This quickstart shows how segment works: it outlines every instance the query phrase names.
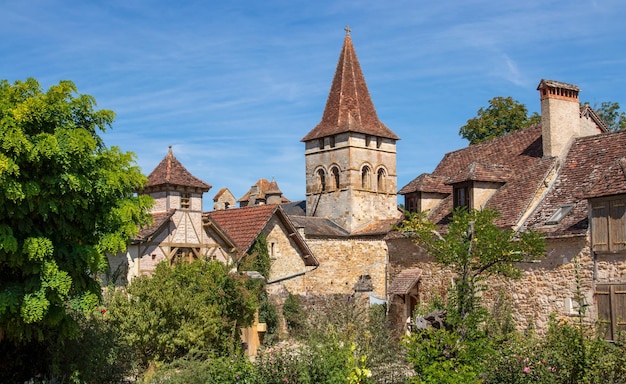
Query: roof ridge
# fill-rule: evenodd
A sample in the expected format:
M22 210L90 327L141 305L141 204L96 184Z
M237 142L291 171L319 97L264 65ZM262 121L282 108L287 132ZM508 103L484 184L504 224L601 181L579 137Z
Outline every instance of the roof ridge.
M300 141L307 141L346 132L356 132L398 140L400 138L388 128L379 120L360 66L350 35L350 29L346 27L346 34L325 107L320 123Z

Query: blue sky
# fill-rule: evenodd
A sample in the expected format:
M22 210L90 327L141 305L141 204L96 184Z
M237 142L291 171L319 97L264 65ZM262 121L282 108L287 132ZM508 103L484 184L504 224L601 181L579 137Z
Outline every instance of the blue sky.
M169 1L125 0L89 1L66 0L0 0L0 53L0 78L12 81L35 77L45 89L63 79L73 80L80 92L95 96L99 108L115 110L117 117L112 129L103 134L106 143L136 153L138 163L146 175L162 160L171 144L175 155L193 174L214 186L205 197L205 209L212 209L212 197L225 186L239 199L259 178L276 179L285 196L294 201L305 198L304 145L299 140L320 121L345 34L344 27L350 24L354 46L380 119L402 139L398 143L398 188L423 172L431 172L444 154L468 144L458 136L458 129L494 96L510 96L527 105L529 111L539 111L538 82L543 78L578 84L582 102L615 101L626 110L626 4L623 0L427 1L414 0L374 1L361 0Z

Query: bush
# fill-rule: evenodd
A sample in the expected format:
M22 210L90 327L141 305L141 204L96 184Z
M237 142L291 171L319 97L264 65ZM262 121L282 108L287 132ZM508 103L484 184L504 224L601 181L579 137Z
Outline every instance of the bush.
M147 381L149 384L249 384L256 383L255 378L254 369L247 356L234 356L230 357L219 357L201 361L186 359L187 358L177 360L158 368Z

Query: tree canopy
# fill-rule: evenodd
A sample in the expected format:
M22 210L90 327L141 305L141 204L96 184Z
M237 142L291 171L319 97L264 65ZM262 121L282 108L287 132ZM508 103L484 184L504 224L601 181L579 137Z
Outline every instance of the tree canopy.
M521 129L540 122L542 117L535 112L529 116L526 106L510 97L495 97L490 100L487 108L480 108L477 112L477 116L468 120L466 124L460 128L459 135L468 140L472 144L483 142L516 130Z
M129 238L137 233L138 224L148 221L147 211L152 201L148 196L137 196L134 192L143 186L146 179L135 162L135 155L115 147L107 148L99 135L112 125L114 114L111 110L96 110L96 100L91 96L77 93L77 87L70 81L61 81L44 92L35 79L12 83L5 80L0 81L0 338L16 342L41 341L56 332L69 337L76 331L76 324L69 312L88 312L98 304L101 288L94 277L107 266L106 253L114 254L124 249Z
M619 103L615 102L602 102L599 104L594 104L593 108L600 118L606 123L608 127L611 131L615 131L626 130L626 112L620 111L620 107Z

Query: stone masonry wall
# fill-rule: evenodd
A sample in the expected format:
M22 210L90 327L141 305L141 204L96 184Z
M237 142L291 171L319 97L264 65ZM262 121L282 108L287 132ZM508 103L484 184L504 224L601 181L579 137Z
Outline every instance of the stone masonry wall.
M561 318L577 316L577 311L575 298L578 281L587 304L587 321L593 322L598 318L594 295L595 283L622 283L626 281L626 265L619 256L599 256L595 266L589 250L588 238L583 237L574 237L563 239L547 239L546 257L538 262L518 264L523 274L519 280L506 279L498 277L490 278L487 282L488 288L483 294L483 302L491 309L501 293L513 302L513 316L519 330L534 329L541 334L547 330L551 315ZM419 284L419 299L421 303L426 303L436 297L447 297L447 291L454 276L451 270L443 268L435 264L432 258L426 255L408 239L394 239L389 241L389 274L390 282L403 269L413 267L422 268L422 274ZM395 324L402 326L405 320L400 316L403 312L396 307L403 303L395 298L390 298L390 317ZM597 271L595 282L593 278L594 267Z

